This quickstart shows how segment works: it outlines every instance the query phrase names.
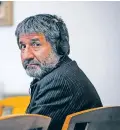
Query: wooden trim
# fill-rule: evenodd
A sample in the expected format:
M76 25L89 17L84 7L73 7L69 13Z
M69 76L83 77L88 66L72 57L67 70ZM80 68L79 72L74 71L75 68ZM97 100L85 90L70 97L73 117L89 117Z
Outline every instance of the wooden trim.
M14 115L9 115L0 117L0 120L4 120L13 118L18 117L35 117L33 116L38 117L42 117L48 119L52 119L50 117L42 115L34 114L18 114Z

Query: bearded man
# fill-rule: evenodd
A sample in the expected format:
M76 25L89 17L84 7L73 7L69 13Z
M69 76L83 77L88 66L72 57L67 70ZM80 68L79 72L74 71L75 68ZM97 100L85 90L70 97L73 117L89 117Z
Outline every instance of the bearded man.
M49 130L61 130L65 119L67 115L87 109L103 106L102 105L101 101L93 85L89 80L82 70L80 69L75 61L69 58L70 47L69 46L69 37L67 28L63 20L55 15L45 14L38 14L40 15L31 16L25 19L21 22L17 26L15 34L17 38L17 42L21 52L21 58L23 66L29 76L34 78L30 85L31 93L31 100L29 105L25 113L39 114L48 116L52 118L52 120L48 129ZM76 125L76 129L84 130L86 124Z

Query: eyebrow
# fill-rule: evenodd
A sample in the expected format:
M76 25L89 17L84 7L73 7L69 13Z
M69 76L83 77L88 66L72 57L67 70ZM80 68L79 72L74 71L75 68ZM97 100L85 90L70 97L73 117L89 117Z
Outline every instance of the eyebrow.
M34 42L39 41L39 38L34 38L30 40L30 44L32 44ZM23 41L19 41L18 43L19 45L22 44L23 46L24 42Z
M19 41L18 44L25 44L21 41Z
M38 41L40 40L38 38L34 38L29 41L33 42Z

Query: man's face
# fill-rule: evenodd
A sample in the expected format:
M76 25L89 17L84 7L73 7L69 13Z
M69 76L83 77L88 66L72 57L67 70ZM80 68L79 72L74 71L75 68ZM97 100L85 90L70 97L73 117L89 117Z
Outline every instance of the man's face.
M32 33L30 34L26 34L20 35L19 40L19 46L21 50L21 58L23 66L25 69L28 75L32 77L38 77L38 78L42 76L43 74L48 72L55 67L56 64L58 63L59 59L58 55L54 52L52 48L50 43L46 41L44 34Z

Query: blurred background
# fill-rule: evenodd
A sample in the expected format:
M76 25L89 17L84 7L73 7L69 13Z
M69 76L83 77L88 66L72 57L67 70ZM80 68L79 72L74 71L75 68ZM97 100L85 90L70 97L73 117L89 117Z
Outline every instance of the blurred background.
M29 86L32 78L28 77L22 66L20 56L20 52L17 45L16 38L14 34L17 24L22 20L28 16L37 14L42 13L46 13L55 14L63 18L68 28L70 39L71 52L70 57L75 60L76 60L79 66L85 73L94 85L98 92L104 105L120 105L120 97L119 93L120 89L120 38L119 33L120 35L120 2L111 2L113 1L107 2L81 2L83 1L75 2L51 2L33 1L27 2L20 1L22 2L13 1L10 9L12 14L4 14L4 9L0 10L0 70L0 97L1 99L8 96L15 95L29 95ZM7 21L2 21L3 17L7 16L10 15L9 20L5 23ZM10 11L7 12L10 13Z

